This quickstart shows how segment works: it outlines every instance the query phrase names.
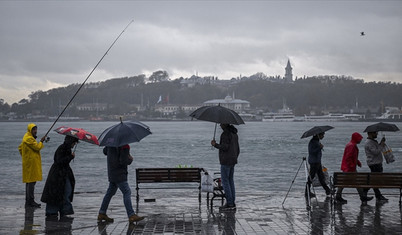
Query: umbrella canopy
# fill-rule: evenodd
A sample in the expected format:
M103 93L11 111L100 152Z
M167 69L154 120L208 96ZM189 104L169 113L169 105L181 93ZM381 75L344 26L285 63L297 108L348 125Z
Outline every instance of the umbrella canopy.
M135 142L139 142L142 139L150 134L152 134L148 126L138 121L127 121L125 122L121 121L120 123L112 126L103 131L103 132L99 137L100 146L118 147Z
M392 124L380 122L378 123L367 126L364 132L370 132L387 131L392 132L399 131L399 128L394 124Z
M199 120L207 121L216 123L227 124L233 124L237 125L244 124L244 122L240 116L234 111L230 109L217 105L219 106L204 106L199 108L190 114L189 116L195 118Z
M311 136L317 135L318 134L323 133L329 130L335 128L331 126L314 126L314 127L303 133L303 136L302 134L301 138L305 138Z
M64 126L62 126L60 127L55 129L54 131L60 134L65 135L71 136L88 143L99 145L98 138L97 139L96 135L92 134L85 130L81 128L76 128Z

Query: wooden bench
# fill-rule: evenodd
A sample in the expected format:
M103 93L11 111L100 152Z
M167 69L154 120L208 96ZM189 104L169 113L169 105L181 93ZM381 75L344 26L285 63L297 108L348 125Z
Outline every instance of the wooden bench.
M331 180L331 187L334 191L336 187L347 188L367 188L365 189L372 188L399 188L400 192L399 199L399 205L401 205L402 191L402 173L383 173L369 172L371 173L363 172L334 172L333 176Z
M167 187L141 187L141 189L190 189L195 187L189 186L189 183L197 183L199 192L199 203L201 203L201 171L204 171L203 168L136 168L136 188L137 194L136 199L138 205L139 199L139 194L140 184L168 183L175 183L174 185Z

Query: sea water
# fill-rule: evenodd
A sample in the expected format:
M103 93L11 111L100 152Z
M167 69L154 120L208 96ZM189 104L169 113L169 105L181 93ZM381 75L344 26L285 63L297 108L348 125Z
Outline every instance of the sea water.
M324 146L322 164L327 167L330 175L335 171L339 171L344 149L353 132L360 132L364 137L362 143L358 145L360 150L359 158L363 166L357 170L362 172L371 170L367 167L364 151L364 142L367 135L363 131L366 126L374 123L361 122L247 122L246 125L237 125L241 152L235 170L235 180L237 191L250 191L272 193L286 193L291 186L303 192L305 181L305 166L303 158L308 156L308 143L311 138L300 138L304 132L314 126L321 125L330 125L335 128L328 131L321 142ZM203 168L212 173L219 172L218 150L212 148L209 142L213 139L215 124L210 122L198 121L185 121L181 122L168 121L164 122L144 122L152 130L152 135L147 136L139 142L131 144L131 154L134 158L133 164L129 166L129 183L134 191L135 185L135 168L150 167L169 167L190 166ZM18 146L27 129L27 122L0 122L0 196L25 195L25 186L22 182L22 174L21 157L18 151ZM76 157L70 164L76 176L76 193L104 192L108 186L106 159L102 152L102 147L81 141L76 148ZM56 149L64 141L64 136L51 130L49 134L50 140L41 151L42 159L43 181L36 183L36 193L41 193L49 170L53 162L53 156ZM392 148L396 161L390 164L384 163L384 172L402 172L402 132L379 132L379 139L385 134L388 145ZM64 125L72 127L82 128L98 136L108 127L118 123L116 122L57 122L53 129ZM38 140L48 131L53 122L38 122ZM218 124L216 131L216 138L218 142L222 131ZM395 123L401 128L400 123Z

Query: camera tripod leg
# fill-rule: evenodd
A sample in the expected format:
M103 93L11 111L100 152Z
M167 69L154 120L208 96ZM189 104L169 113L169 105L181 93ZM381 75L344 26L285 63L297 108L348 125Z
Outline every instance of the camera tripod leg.
M293 179L289 189L287 192L287 193L282 203L282 207L284 203L294 183L300 169L303 164L303 163L305 160L305 159L304 157L298 169L294 178Z

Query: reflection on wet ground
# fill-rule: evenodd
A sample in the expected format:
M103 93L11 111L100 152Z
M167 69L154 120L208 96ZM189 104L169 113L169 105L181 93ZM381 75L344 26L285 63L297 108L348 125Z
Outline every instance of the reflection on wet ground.
M23 208L23 196L8 196L2 198L0 218L0 234L143 234L163 233L168 234L402 234L402 213L399 204L399 195L387 195L390 201L385 203L377 203L373 200L364 205L361 204L357 194L346 194L347 204L332 204L330 198L325 197L325 193L319 191L317 197L311 201L311 211L307 210L304 198L301 193L291 193L282 207L283 194L267 194L261 193L247 194L241 191L237 197L237 211L219 212L220 200L216 200L212 209L206 204L206 198L204 194L201 207L198 203L197 192L191 192L184 197L180 192L173 191L161 193L144 193L151 202L140 201L137 211L139 215L146 215L145 219L136 224L129 225L126 217L121 194L117 194L113 199L107 214L115 219L115 223L98 223L96 219L103 194L97 193L79 194L75 196L73 205L76 212L72 218L45 218L45 205L38 209Z

